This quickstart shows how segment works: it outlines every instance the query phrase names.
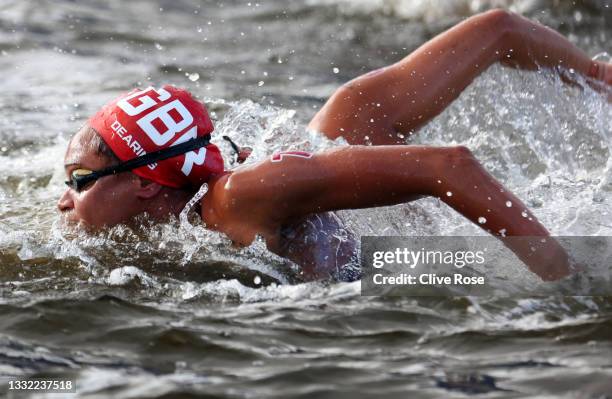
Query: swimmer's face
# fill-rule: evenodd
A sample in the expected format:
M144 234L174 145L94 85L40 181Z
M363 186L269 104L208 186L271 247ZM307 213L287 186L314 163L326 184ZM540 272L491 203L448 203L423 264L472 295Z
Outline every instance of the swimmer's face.
M89 229L95 229L105 226L111 226L129 221L132 217L142 212L142 205L138 198L137 191L140 186L140 179L135 175L128 172L103 177L85 187L82 191L78 192L68 187L59 200L57 206L66 222L80 224ZM64 163L66 176L69 181L73 172L78 169L98 170L111 165L111 160L98 153L92 142L95 137L91 130L84 127L72 139L65 154Z

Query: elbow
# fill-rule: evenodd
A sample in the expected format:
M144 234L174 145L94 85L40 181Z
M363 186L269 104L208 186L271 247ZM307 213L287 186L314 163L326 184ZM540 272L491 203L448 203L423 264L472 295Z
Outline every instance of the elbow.
M493 32L502 44L506 43L515 30L517 25L517 14L501 8L496 8L474 16L487 27L489 31Z
M467 161L471 163L475 160L475 158L472 152L468 147L461 145L456 145L458 146L446 147L441 148L441 154L443 159L442 166L446 168L450 166L454 168L460 166Z
M471 160L475 159L474 155L468 147L461 145L457 145L459 146L450 147L450 151L452 155L452 158L457 159L469 159Z
M476 167L478 167L478 162L470 150L465 146L460 145L449 147L439 147L435 157L432 158L431 163L429 167L432 172L433 179L428 184L429 189L427 194L442 198L445 198L447 192L450 187L456 185L464 174L469 173Z
M496 8L487 11L480 14L479 15L488 25L496 28L502 31L513 30L517 16L517 14L507 10L500 8Z

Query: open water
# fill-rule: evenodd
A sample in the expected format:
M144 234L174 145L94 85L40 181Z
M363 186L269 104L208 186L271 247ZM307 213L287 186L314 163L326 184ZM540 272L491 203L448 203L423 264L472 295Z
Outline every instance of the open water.
M305 130L305 125L336 87L360 74L398 60L431 37L471 14L496 6L507 7L559 30L592 56L612 51L612 7L609 0L576 2L556 0L405 0L209 1L181 0L133 1L5 0L0 3L0 67L3 72L0 101L0 390L4 394L9 376L65 377L77 380L79 398L188 398L195 397L261 398L464 398L470 396L492 398L612 398L612 300L608 297L518 298L460 297L455 298L361 297L359 283L302 283L294 267L266 251L261 241L243 250L234 250L223 236L207 231L191 219L133 230L121 226L94 236L61 232L54 206L63 189L62 157L69 138L102 103L133 86L172 84L188 88L209 105L218 137L227 133L239 143L255 147L252 162L280 149L320 150L338 145ZM466 144L495 176L516 192L555 235L612 235L612 108L598 92L566 86L551 72L527 73L494 65L468 88L456 102L412 139L412 143ZM338 214L359 235L478 235L483 233L436 200L422 200L412 204L372 210L343 211ZM515 281L529 283L534 277L525 269L505 271ZM56 393L31 397L60 398Z

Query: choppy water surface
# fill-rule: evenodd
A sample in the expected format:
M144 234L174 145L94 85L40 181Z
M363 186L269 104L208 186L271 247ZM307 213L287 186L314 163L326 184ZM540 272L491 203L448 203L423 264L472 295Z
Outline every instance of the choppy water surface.
M395 61L444 28L466 16L495 5L508 6L558 29L592 56L610 50L612 12L607 0L574 4L568 1L329 1L120 1L90 2L14 0L0 4L0 62L3 72L0 127L0 375L50 375L76 378L81 397L335 397L609 397L612 393L612 301L608 298L497 299L493 298L361 298L359 283L301 283L296 268L266 251L261 242L241 251L231 249L226 239L186 220L134 230L120 227L92 237L62 232L56 222L55 202L63 189L61 159L69 137L106 100L136 85L171 83L189 88L209 104L218 132L254 148L253 161L279 149L323 149L338 145L306 132L303 126L339 84L368 70ZM417 143L460 143L468 145L487 167L520 196L555 235L612 235L611 107L596 92L567 87L550 73L525 73L495 66L485 73L446 111L411 141ZM433 199L384 209L340 212L340 217L359 234L397 235L428 234L481 234L479 230ZM516 281L530 282L533 277L524 270L503 271Z

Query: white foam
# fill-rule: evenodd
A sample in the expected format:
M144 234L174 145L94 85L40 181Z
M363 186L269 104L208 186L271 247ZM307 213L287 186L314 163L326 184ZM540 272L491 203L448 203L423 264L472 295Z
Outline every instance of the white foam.
M145 286L154 286L158 285L155 279L151 277L140 269L134 266L127 266L118 268L112 270L106 279L106 283L110 285L122 286L127 284L133 281L138 280Z

